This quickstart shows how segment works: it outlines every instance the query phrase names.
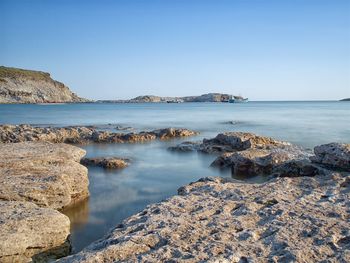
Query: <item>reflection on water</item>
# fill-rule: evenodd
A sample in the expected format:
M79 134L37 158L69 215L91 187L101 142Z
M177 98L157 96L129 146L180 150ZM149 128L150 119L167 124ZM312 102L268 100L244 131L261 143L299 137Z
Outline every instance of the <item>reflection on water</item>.
M99 129L113 130L131 126L137 131L148 129L171 127L182 127L200 131L201 135L181 140L157 141L141 144L94 144L81 146L86 149L88 157L98 157L117 156L129 158L133 161L130 166L122 170L104 170L98 167L89 167L90 193L89 199L64 211L72 220L72 240L75 252L105 235L107 231L129 216L141 210L150 203L158 202L173 195L180 186L205 176L232 176L230 170L222 170L209 167L216 156L196 153L175 153L166 149L184 140L199 140L212 137L222 131L247 131L288 141L310 148L316 145L333 141L350 142L350 103L338 102L250 102L245 104L215 103L151 104L76 104L54 105L0 105L0 123L29 123L58 126L67 125L95 125ZM268 177L235 177L240 180L262 182Z

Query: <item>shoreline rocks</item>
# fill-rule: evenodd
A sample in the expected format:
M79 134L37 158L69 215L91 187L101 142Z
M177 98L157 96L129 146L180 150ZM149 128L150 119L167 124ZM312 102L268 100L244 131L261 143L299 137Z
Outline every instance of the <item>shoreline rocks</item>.
M129 166L130 162L130 159L125 158L113 157L99 157L95 158L83 158L80 163L86 166L98 166L107 169L121 169L126 167Z
M29 202L7 201L0 201L0 262L6 263L15 262L47 262L68 255L70 251L70 244L69 240L70 228L70 222L68 217L53 209L49 208L41 208L34 204Z
M4 159L0 160L0 199L11 201L30 201L42 207L50 207L56 209L61 209L86 198L89 196L88 185L87 169L78 163L85 154L85 151L77 147L64 144L56 144L45 142L25 142L23 143L0 144L0 152Z
M335 167L337 167L341 169L350 170L350 144L330 143L329 144L325 144L318 146L317 145L314 149L315 156L314 156L310 158L312 162L322 164L326 166Z
M0 142L4 143L8 143L30 141L44 141L56 143L69 143L73 144L94 143L129 143L144 142L157 139L164 140L181 137L193 136L199 134L197 132L186 129L176 128L170 128L147 131L136 133L116 133L114 132L97 130L93 127L86 126L62 127L61 128L55 127L36 127L29 125L0 125Z
M17 143L0 144L0 151L2 158L0 162L0 262L48 262L67 255L72 251L69 238L70 230L70 221L68 217L57 211L70 206L74 203L89 197L87 169L79 163L81 158L85 155L85 151L77 147L65 144L55 144L48 142L23 142Z
M229 178L203 178L180 188L177 195L159 203L150 205L141 212L126 219L103 238L93 243L77 254L58 260L61 263L84 263L117 261L122 262L273 262L327 262L331 259L335 262L350 262L350 170L339 170L350 156L350 152L346 150L350 145L338 144L327 145L315 148L315 154L326 153L321 160L328 164L333 160L325 169L322 164L312 163L308 158L310 154L287 144L250 136L248 141L228 138L224 140L226 144L221 141L219 149L228 149L236 151L223 153L230 158L235 155L234 160L245 159L243 163L250 161L249 166L256 174L278 172L280 176L261 184L245 183ZM217 152L218 141L207 140L216 147L209 152ZM343 159L339 161L339 151Z

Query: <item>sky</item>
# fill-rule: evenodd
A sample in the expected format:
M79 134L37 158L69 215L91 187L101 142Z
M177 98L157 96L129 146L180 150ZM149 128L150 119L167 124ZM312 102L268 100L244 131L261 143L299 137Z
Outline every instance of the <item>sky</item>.
M350 97L350 0L169 0L101 0L97 1L43 0L0 0L1 23L0 32L0 65L50 72L53 78L64 83L80 96L92 99L124 99L142 95L176 96L197 95L214 92L242 95L252 100L330 100Z

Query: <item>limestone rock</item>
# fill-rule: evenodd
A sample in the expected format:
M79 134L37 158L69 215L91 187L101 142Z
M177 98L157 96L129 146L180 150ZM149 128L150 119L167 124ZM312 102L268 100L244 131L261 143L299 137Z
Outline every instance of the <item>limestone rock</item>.
M61 83L52 79L48 73L37 71L19 69L0 66L0 103L46 103L87 102L88 100L79 97L74 93L70 91L68 87Z
M274 147L290 146L290 143L280 141L267 137L256 135L252 133L240 132L227 132L225 133L218 134L215 138L211 139L204 139L202 144L200 148L201 151L209 153L222 152L227 152L240 151L245 150L250 148L267 149Z
M270 150L266 149L249 149L242 151L225 153L218 157L211 165L222 168L231 168L233 174L238 175L252 176L261 175L269 175L274 173L286 175L297 171L302 172L306 165L304 162L296 162L299 160L306 160L309 154L296 147L289 146L282 148L274 148ZM302 170L297 170L297 166L301 169ZM315 168L317 172L319 170Z
M145 210L125 220L101 240L95 242L79 253L59 260L59 262L223 262L325 262L331 259L335 262L350 262L350 221L349 210L350 186L347 175L328 171L323 175L317 175L313 177L278 178L262 184L247 184L228 179L218 178L205 178L179 189L179 195L157 204L148 206Z
M312 162L319 163L328 166L336 168L344 169L350 171L350 144L332 143L328 143L330 144L319 145L321 146L316 146L314 149L315 156L311 157Z
M77 126L67 127L35 127L28 125L0 125L0 142L6 143L11 142L38 141L45 141L57 143L87 143L91 142L98 143L132 143L141 142L158 139L169 139L196 135L199 133L187 129L173 128L169 128L137 133L117 133L109 131L102 131L90 126L82 127Z
M81 160L81 164L88 166L99 166L108 169L119 169L127 167L130 163L130 159L125 158L111 157L99 157L97 158L84 158Z
M0 200L17 201L30 201L42 207L50 207L56 209L60 209L80 200L84 199L89 195L88 188L88 184L87 169L78 163L81 157L85 155L85 151L77 147L64 144L56 144L45 142L26 142L22 143L0 144L0 151L2 158L0 161Z
M70 251L70 243L68 239L70 231L70 222L68 217L53 209L49 208L41 208L34 204L29 202L0 201L0 262L6 263L15 262L48 262L51 260L68 255Z
M178 145L169 147L168 149L172 151L187 152L195 151L199 150L201 143L199 142L195 142L187 141L179 144Z

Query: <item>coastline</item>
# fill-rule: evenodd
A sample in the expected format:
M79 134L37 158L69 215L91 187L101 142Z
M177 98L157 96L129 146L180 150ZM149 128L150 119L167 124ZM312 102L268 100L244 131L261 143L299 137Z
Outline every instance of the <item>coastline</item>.
M204 178L179 189L179 195L170 198L163 202L148 206L145 210L126 219L103 239L92 244L78 254L62 259L58 262L92 262L102 259L151 261L155 259L161 261L176 258L180 261L185 260L219 260L225 258L233 261L246 260L290 259L299 260L323 260L323 254L319 251L328 251L325 255L346 259L350 256L346 252L348 235L340 230L350 228L346 208L346 201L349 196L350 144L332 144L315 147L314 152L310 153L289 143L249 133L221 133L211 139L205 139L201 142L189 144L189 148L184 148L182 144L174 147L172 151L198 151L217 156L211 166L220 168L230 167L234 173L242 173L249 177L263 173L270 174L269 180L261 184L246 184L233 179L215 178ZM82 143L78 138L89 138L78 132L89 128L83 127L75 128L36 128L26 125L20 126L2 126L2 147L13 148L5 151L11 154L15 154L13 166L6 162L1 165L6 169L17 169L18 165L32 169L23 162L22 158L36 158L37 162L44 163L47 155L45 147L55 147L58 151L53 160L43 166L51 165L52 161L72 166L67 160L60 161L64 154L71 154L63 147L71 147L57 142ZM311 245L303 246L293 238L302 235L309 226L309 217L319 224L321 231L308 237L310 244L319 240L333 238L337 251L330 252L328 243L321 244L315 252ZM72 154L74 161L79 161L85 153L75 146ZM65 248L55 255L45 255L49 257L61 257L63 252L67 254L67 238L60 241ZM22 201L9 192L8 199L1 203ZM338 225L329 234L326 230L334 222ZM157 137L167 139L169 135L178 136L176 132L172 133L165 132L166 136ZM49 205L54 209L60 209L62 205ZM279 246L283 253L270 249ZM281 246L279 239L288 235ZM109 138L117 135L107 133ZM44 204L36 201L36 205L42 206ZM8 179L2 174L5 184ZM275 220L282 222L275 226ZM84 181L88 177L84 171ZM11 260L11 255L6 255L7 259ZM129 134L126 138L134 140ZM72 169L70 177L75 176ZM30 131L36 136L31 138ZM71 137L72 133L79 137ZM115 144L121 141L113 140ZM323 205L319 207L320 199ZM332 196L327 195L331 190ZM266 223L260 225L261 220Z

